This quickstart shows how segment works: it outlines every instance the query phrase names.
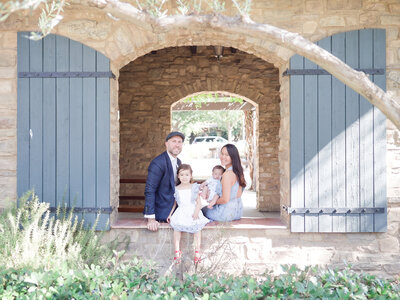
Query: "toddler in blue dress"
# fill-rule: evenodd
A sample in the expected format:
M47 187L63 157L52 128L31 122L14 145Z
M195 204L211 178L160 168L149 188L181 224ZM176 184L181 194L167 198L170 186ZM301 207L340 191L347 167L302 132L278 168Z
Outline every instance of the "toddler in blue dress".
M222 194L222 188L221 179L223 174L225 170L225 168L220 165L217 165L213 167L212 172L212 177L208 179L200 185L201 195L200 193L200 198L202 203L202 207L207 206L211 209L213 207L208 205L214 200L215 202Z

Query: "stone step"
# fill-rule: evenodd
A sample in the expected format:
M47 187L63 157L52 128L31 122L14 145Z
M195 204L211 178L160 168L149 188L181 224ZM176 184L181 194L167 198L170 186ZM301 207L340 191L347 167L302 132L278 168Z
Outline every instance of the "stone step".
M212 273L251 274L259 275L267 270L277 274L282 272L281 266L287 264L295 264L301 267L309 265L316 265L343 268L347 262L351 264L353 269L387 277L400 272L400 264L392 264L398 261L399 247L394 240L389 248L386 234L376 233L371 234L355 233L292 233L279 218L243 218L239 221L227 222L211 222L201 231L202 237L201 251L203 260L196 270L192 259L194 255L193 242L193 234L183 233L180 245L183 253L182 263L177 269L173 264L174 249L173 244L173 230L168 223L161 223L158 232L147 231L145 218L123 218L111 225L111 230L106 233L106 240L119 240L121 249L126 248L124 259L128 260L134 256L156 262L157 268L160 274L168 274L173 271L178 274L187 273L191 274L195 272L207 275ZM385 253L385 260L381 254L377 258L377 251L380 247Z
M193 245L193 234L182 233L181 248L183 254L182 263L177 270L172 263L174 254L173 241L173 230L168 223L160 223L159 231L155 232L148 231L145 218L127 218L119 220L112 225L108 235L109 239L118 239L122 248L125 241L127 249L124 259L129 259L135 256L156 262L159 271L163 274L177 271L186 273L201 272L227 272L236 273L250 267L254 271L257 265L261 274L265 269L265 263L259 264L260 260L265 262L271 247L271 238L265 238L269 235L278 237L286 234L287 228L279 218L243 218L237 221L229 222L210 222L202 231L202 262L195 271L193 260L194 252Z

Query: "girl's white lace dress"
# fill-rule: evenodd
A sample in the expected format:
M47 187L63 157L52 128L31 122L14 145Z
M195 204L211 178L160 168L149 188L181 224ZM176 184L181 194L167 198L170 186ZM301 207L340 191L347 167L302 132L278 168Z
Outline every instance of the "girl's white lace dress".
M200 231L210 220L206 218L200 209L199 214L199 219L194 220L192 217L196 206L196 199L198 194L199 188L199 184L192 184L192 189L184 189L182 190L176 189L175 194L175 200L177 201L178 207L175 211L171 217L170 222L171 227L175 230L178 231L193 233Z

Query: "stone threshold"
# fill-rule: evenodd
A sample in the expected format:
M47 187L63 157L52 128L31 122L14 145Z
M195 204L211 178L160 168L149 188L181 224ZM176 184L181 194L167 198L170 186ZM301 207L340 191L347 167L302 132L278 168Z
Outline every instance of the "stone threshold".
M214 229L218 228L237 229L282 229L286 230L287 228L282 221L278 218L258 218L244 217L239 220L230 222L211 222L206 225L204 229ZM128 219L121 219L115 222L111 225L111 229L134 229L147 228L146 224L148 224L144 218L130 218ZM172 229L168 223L160 223L160 229Z

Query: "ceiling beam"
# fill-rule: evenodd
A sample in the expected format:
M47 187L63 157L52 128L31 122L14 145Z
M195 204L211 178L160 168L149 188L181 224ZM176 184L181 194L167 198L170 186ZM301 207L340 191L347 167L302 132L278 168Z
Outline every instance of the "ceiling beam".
M252 110L256 108L251 104L247 102L240 103L238 102L207 102L201 103L200 107L200 103L190 102L177 102L172 108L173 111L181 111L204 110ZM197 108L196 106L197 103Z

